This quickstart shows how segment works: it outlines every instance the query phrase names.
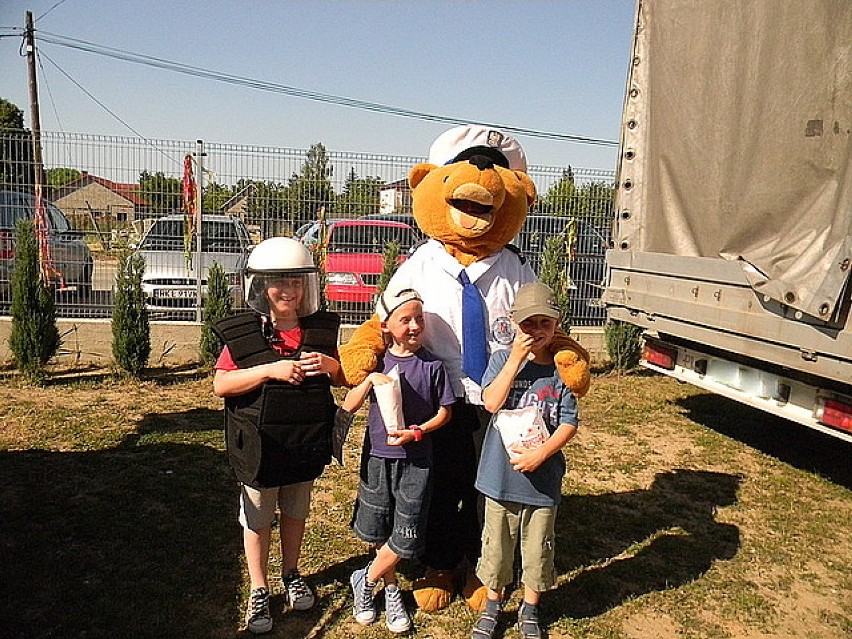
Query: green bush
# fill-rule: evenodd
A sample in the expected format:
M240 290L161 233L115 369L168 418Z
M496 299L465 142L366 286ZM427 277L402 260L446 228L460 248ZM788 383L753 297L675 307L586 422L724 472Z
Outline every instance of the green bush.
M641 344L639 339L643 329L632 324L613 320L605 325L604 336L607 350L614 369L620 373L633 369L638 365L641 353Z
M151 349L149 316L145 304L145 297L142 287L142 278L145 268L145 260L141 255L124 253L119 260L116 278L116 289L112 321L112 351L116 366L137 378L146 365Z
M223 268L215 261L210 268L207 279L207 296L204 306L204 319L201 333L200 346L200 352L203 363L208 364L215 362L221 352L223 345L213 330L213 326L220 320L230 315L232 311L228 280Z
M15 230L15 251L12 278L11 332L9 343L17 368L32 382L43 383L45 378L44 366L56 353L60 344L60 337L56 322L54 301L52 291L41 279L39 271L39 259L34 224L30 221L18 221Z

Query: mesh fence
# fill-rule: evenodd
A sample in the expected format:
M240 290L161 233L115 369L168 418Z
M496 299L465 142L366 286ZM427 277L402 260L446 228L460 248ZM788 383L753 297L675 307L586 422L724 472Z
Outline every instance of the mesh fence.
M57 133L41 134L46 180L45 209L50 227L49 257L59 274L53 283L60 317L110 317L117 260L126 251L140 251L146 258L144 286L153 319L198 319L206 290L206 272L215 260L229 275L234 303L239 306L242 294L239 272L252 245L275 235L294 235L313 248L323 247L328 307L341 313L345 322L357 324L367 319L388 244L392 242L404 253L422 237L413 221L406 172L423 157L334 152L318 144L306 150L225 144ZM606 315L597 302L604 275L604 252L610 241L614 172L533 165L528 171L540 195L515 243L538 274L548 238L560 238L559 264L571 282L570 313L573 325L602 325ZM0 314L9 312L15 221L34 216L32 144L30 132L0 132ZM190 186L201 192L201 246L189 231L185 202Z

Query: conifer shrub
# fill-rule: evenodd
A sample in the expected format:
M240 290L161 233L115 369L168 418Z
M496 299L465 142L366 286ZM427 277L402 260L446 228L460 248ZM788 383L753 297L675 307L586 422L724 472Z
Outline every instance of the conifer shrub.
M11 283L12 291L10 348L17 368L32 382L42 384L47 376L43 368L56 353L60 345L60 337L56 321L53 293L40 277L38 249L33 221L23 220L17 223L15 229L15 251Z
M567 257L569 249L568 235L563 233L546 238L539 275L539 280L551 289L561 314L560 325L566 332L570 329L572 319L570 311L569 298L570 293L567 269Z
M112 321L112 351L115 362L119 369L137 378L147 364L151 349L150 328L148 312L145 303L145 297L142 287L142 279L145 268L145 258L139 254L125 253L120 257L116 277L116 288Z
M377 282L376 299L383 293L390 281L399 266L399 261L401 250L399 243L391 241L387 243L383 250L383 264L381 273Z
M228 279L223 268L215 261L209 269L207 280L207 295L204 306L204 316L200 342L200 352L203 364L212 364L218 357L224 345L213 330L213 326L220 320L230 315L232 310Z
M632 324L611 319L604 328L604 335L606 346L613 368L616 372L623 373L632 369L638 365L641 354L641 347L640 336L643 329Z

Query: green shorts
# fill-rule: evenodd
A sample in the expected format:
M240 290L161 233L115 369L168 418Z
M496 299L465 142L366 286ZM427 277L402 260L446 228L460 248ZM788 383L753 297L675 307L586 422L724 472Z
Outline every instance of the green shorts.
M485 585L495 591L499 591L512 582L515 548L520 542L521 566L521 580L524 585L538 592L549 590L556 586L556 573L554 564L556 507L533 506L512 502L498 501L485 497L485 519L483 531L481 556L477 565L477 575Z

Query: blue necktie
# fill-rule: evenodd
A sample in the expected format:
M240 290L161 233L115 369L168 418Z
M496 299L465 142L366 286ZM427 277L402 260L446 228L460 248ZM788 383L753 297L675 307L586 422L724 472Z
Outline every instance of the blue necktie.
M457 276L463 287L462 296L462 369L471 379L480 384L488 362L488 353L486 335L486 328L483 301L476 286L471 283L465 269Z

